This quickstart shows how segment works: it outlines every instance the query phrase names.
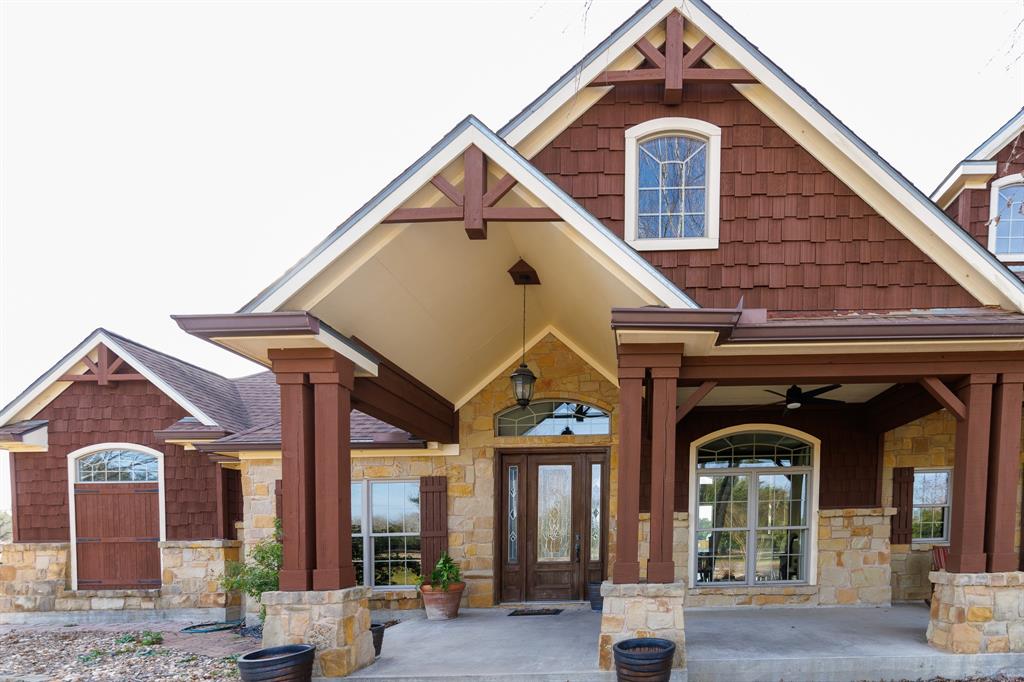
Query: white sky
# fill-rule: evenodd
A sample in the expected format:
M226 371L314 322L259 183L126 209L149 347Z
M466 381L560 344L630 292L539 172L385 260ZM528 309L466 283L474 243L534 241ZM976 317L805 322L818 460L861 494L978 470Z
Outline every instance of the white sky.
M525 0L518 2L403 3L309 2L0 2L2 33L2 129L0 139L0 405L9 401L98 325L222 373L235 376L259 369L250 363L178 331L169 314L233 312L262 289L470 112L496 130L640 6L640 2ZM1024 0L770 0L711 0L714 8L927 193L947 171L1024 104ZM5 506L7 465L0 461L0 509Z

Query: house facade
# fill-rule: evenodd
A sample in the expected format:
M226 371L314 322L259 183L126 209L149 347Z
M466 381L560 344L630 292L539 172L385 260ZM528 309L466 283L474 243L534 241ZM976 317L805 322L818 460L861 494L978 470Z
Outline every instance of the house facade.
M265 645L317 639L319 674L343 675L371 663L369 606L416 607L415 583L443 550L461 563L469 606L584 599L588 584L603 582L604 610L596 653L607 668L613 642L643 633L672 638L685 665L685 606L881 606L904 600L933 599L928 639L937 648L958 652L1024 651L1024 615L1015 606L1021 591L1021 418L1024 383L1024 283L1012 268L1024 252L1021 114L956 168L931 198L922 193L701 0L652 0L497 132L471 116L462 122L238 313L174 316L183 330L267 366L280 392L279 417L192 446L241 476L244 542L265 538L279 512L285 532L281 592L266 595ZM355 439L356 413L374 421L379 438ZM949 547L944 571L931 571L935 546Z

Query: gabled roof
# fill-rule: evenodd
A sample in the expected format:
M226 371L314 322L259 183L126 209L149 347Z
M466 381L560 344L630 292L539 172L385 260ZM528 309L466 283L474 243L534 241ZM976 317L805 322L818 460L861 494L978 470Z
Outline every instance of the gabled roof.
M456 158L470 145L475 145L571 226L589 243L617 263L663 304L670 307L695 308L697 304L661 273L519 153L474 116L468 116L399 176L337 228L310 252L240 310L245 313L275 311L325 267L358 240Z
M998 173L997 162L993 159L998 153L1020 135L1024 134L1024 108L1022 108L977 148L955 166L931 193L931 199L944 210L964 189L985 188L989 180Z
M406 448L422 448L426 446L426 442L414 438L407 432L357 410L352 410L350 414L350 442L353 447L384 446L395 449ZM281 446L281 428L280 418L208 443L197 444L197 449L204 452L226 452L278 450Z
M901 232L920 226L919 234L907 236L957 282L983 303L1024 311L1024 283L1000 261L943 212L939 207L816 99L702 0L651 0L500 130L499 134L516 147L556 112L565 113L562 108L584 91L592 80L672 11L679 11L732 59L758 79L759 84L734 86L759 107L778 99L799 119L787 121L780 120L781 109L768 115L784 129L810 126L813 134L800 144L814 143L818 148L809 150L857 193L853 175L829 166L823 156L830 153L833 161L844 159L878 185L894 203L889 212L901 219L889 218L879 206L879 197L868 201ZM996 144L997 135L978 150ZM714 51L704 60L713 66Z
M990 160L1002 149L1014 139L1024 132L1024 107L1013 116L992 135L968 156L966 160Z

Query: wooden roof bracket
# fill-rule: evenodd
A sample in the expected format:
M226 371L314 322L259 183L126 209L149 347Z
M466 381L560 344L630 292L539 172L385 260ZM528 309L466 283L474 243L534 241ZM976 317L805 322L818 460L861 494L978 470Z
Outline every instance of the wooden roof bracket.
M920 377L919 384L943 407L953 414L959 422L966 420L966 407L962 401L939 379L933 376Z
M716 45L707 35L688 51L684 51L683 35L685 20L682 14L674 10L665 19L666 40L663 53L644 36L634 46L652 66L625 71L607 71L601 74L593 81L592 85L610 85L636 83L662 83L664 87L664 104L677 105L681 103L684 82L695 82L756 83L757 79L744 69L718 69L698 66L703 58Z
M487 221L516 222L546 222L562 220L558 214L546 207L497 207L497 203L518 183L508 172L488 190L487 185L487 158L478 147L470 145L463 154L464 176L462 190L458 189L439 173L430 180L431 184L452 203L451 207L398 208L380 222L383 223L464 222L467 237L474 240L487 239Z

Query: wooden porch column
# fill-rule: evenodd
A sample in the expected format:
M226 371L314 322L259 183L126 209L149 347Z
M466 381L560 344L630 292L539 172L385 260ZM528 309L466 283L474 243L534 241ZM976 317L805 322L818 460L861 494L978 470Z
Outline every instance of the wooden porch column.
M950 553L946 569L951 573L973 573L986 571L985 532L986 501L992 406L992 387L997 376L993 374L971 374L959 387L957 394L965 407L965 418L957 424L951 526Z
M651 413L652 417L651 438L652 461L651 468L650 551L647 574L647 582L668 583L674 582L673 543L674 499L677 387L681 356L665 356L662 366L651 368L653 387L651 399Z
M315 565L315 554L313 540L315 533L314 498L314 427L313 394L307 374L298 372L278 372L275 379L281 388L282 473L283 487L283 564L280 573L280 590L285 591L306 591L312 587L312 572Z
M1019 532L1016 527L1017 487L1020 471L1021 415L1024 398L1024 374L1004 374L999 376L993 392L991 444L989 458L987 509L985 536L985 550L987 554L987 571L993 572L1019 571L1020 560L1014 544Z
M331 360L334 371L309 373L310 381L314 388L315 420L315 456L316 568L313 572L313 590L333 590L355 586L355 571L352 561L351 522L351 479L350 426L351 394L354 378L354 366L352 361L335 353Z
M641 440L642 390L645 368L622 367L620 362L619 373L620 396L619 417L618 489L616 545L616 556L612 577L613 583L634 584L639 582L639 556L638 552L639 518L639 489Z

